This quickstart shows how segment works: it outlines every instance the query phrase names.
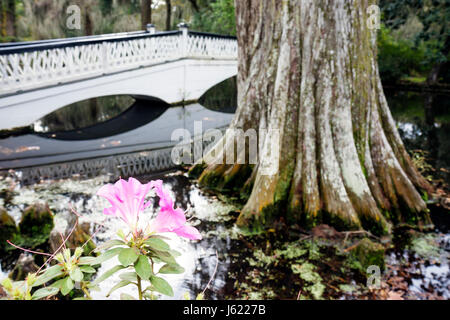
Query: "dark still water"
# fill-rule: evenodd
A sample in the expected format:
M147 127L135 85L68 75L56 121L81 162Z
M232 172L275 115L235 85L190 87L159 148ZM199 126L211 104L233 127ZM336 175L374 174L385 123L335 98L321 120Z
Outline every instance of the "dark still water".
M393 116L397 124L400 135L407 149L411 152L417 152L424 155L426 162L434 168L434 175L442 177L448 183L450 180L450 96L446 95L401 91L389 91L385 92Z

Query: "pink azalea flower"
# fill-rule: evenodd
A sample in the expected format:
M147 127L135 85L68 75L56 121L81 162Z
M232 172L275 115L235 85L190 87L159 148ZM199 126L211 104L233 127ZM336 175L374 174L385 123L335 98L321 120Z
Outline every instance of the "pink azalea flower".
M105 215L117 217L124 221L130 228L136 237L138 233L138 228L139 214L152 203L150 202L145 202L145 198L149 191L154 188L157 194L160 198L160 211L156 218L150 226L150 231L159 233L169 232L173 232L182 237L194 240L200 240L202 237L196 228L186 225L186 218L184 213L180 208L174 209L174 203L167 190L163 188L162 180L152 181L146 184L142 184L137 180L130 177L128 181L121 179L114 184L108 184L102 187L97 193L97 195L103 197L109 201L112 206L103 210Z
M160 211L156 218L151 225L150 230L154 232L158 232L162 233L167 232L173 232L179 236L194 240L200 240L202 237L198 230L192 226L186 225L186 218L184 212L180 208L174 209L174 203L167 190L164 188L161 180L151 182L152 187L154 187L157 194L160 198Z
M151 183L142 185L138 180L130 177L128 181L121 179L114 184L108 184L102 187L97 193L97 195L103 197L109 201L112 206L104 209L104 214L110 216L118 217L127 223L135 236L139 230L137 230L140 211L141 213L150 203L145 203L145 197L152 187Z

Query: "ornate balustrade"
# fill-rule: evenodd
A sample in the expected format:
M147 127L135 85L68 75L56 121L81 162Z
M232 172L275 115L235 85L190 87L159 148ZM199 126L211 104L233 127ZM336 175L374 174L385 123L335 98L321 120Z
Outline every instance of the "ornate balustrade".
M233 37L188 31L186 27L179 30L159 33L141 32L63 39L4 44L0 45L0 96L30 90L87 79L119 72L187 58L200 59L237 59L237 40Z

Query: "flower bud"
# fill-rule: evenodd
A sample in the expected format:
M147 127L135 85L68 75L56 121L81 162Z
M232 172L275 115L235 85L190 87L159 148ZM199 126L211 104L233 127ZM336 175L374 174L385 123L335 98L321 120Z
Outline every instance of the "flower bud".
M28 275L26 280L27 284L28 287L32 287L36 280L36 274L30 274Z
M77 260L80 256L81 258L82 252L83 254L83 249L81 247L77 247L75 250L74 255Z
M56 260L61 263L64 263L64 258L62 254L63 253L58 253L55 257Z
M69 262L71 257L71 253L70 249L65 249L63 252L64 260L67 262Z

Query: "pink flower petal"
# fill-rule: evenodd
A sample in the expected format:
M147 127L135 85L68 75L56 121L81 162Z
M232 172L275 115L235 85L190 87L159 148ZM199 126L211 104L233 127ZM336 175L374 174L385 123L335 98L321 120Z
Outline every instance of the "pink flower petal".
M183 211L180 209L172 210L161 211L158 215L154 221L153 225L153 229L157 232L171 232L176 229L180 228L182 226L186 223L186 218Z
M193 227L188 225L185 225L173 231L173 232L177 234L179 236L187 238L193 240L201 240L202 238L201 234L199 232L196 228Z
M120 179L113 185L109 183L98 190L97 195L103 197L109 201L112 207L104 209L104 214L118 217L128 224L133 231L136 231L140 213L144 208L145 197L152 187L151 183L143 185L137 180L130 177L128 181Z

